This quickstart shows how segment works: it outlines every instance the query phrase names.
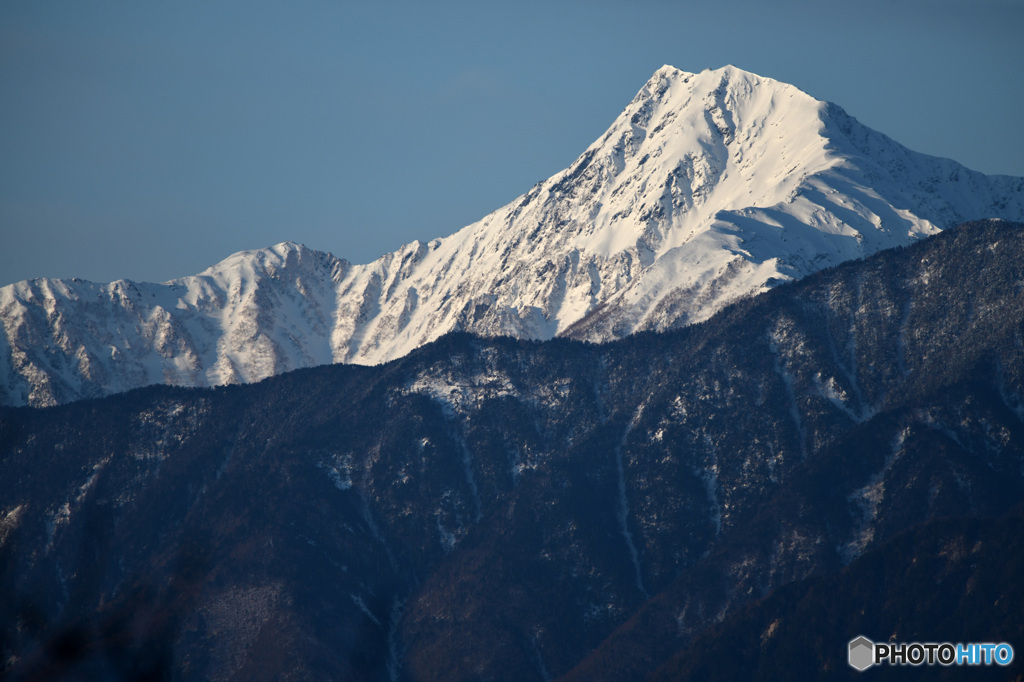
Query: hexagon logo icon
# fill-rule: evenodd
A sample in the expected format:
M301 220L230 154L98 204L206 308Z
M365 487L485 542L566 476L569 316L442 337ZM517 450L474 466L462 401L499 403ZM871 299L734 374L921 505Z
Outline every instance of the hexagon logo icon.
M859 637L849 642L849 650L848 659L850 666L859 671L864 671L873 664L874 652L874 643L863 636Z

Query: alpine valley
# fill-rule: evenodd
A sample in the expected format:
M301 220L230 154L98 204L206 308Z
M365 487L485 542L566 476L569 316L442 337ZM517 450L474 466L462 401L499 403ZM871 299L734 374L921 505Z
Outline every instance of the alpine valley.
M792 87L729 67L693 75L665 66L654 75L607 132L567 169L462 232L358 265L292 243L237 254L201 274L161 285L32 279L0 290L4 395L0 421L0 677L6 680L600 680L885 678L1024 679L1024 655L1007 666L881 666L861 674L847 664L848 642L861 635L875 642L1006 642L1024 649L1024 179L980 175L947 160L918 155Z
M0 404L47 406L157 383L186 386L211 386L259 380L287 370L337 362L373 364L397 358L451 331L539 340L559 336L603 343L642 330L666 330L707 319L728 303L838 263L912 241L967 220L986 218L1024 220L1024 178L982 176L948 160L917 154L855 121L836 105L818 101L794 87L730 67L691 75L666 65L652 76L604 135L567 168L494 213L448 237L409 245L362 266L291 243L237 254L199 274L159 285L122 281L102 285L78 280L31 280L0 288Z

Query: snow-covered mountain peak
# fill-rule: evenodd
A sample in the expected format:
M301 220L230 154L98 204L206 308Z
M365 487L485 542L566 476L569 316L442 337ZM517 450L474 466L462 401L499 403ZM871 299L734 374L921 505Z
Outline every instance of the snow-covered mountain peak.
M837 106L819 101L793 86L730 66L692 74L666 65L654 73L603 134L566 168L493 213L447 237L411 243L368 264L356 265L291 242L236 254L198 274L159 285L42 280L18 283L0 290L0 356L6 364L0 388L12 404L51 404L155 382L206 385L255 380L287 369L328 362L378 363L396 358L452 330L540 339L561 335L596 341L616 339L642 329L665 329L704 320L730 302L840 262L911 241L966 220L995 217L1024 221L1024 178L982 176L951 161L914 153L856 121Z
M343 269L348 263L328 253L314 250L293 241L285 241L269 247L238 252L204 270L196 277L210 277L223 280L235 277L258 277L263 276L274 277L286 271L303 272L312 272L324 269ZM172 282L182 282L191 278L181 278Z
M788 98L798 98L818 106L822 104L794 86L729 65L716 69L694 73L683 71L667 64L656 71L622 114L636 124L632 119L636 112L652 106L677 112L688 107L693 103L705 104L704 109L713 109L724 105L733 112L742 110L758 98L781 104Z
M536 200L590 205L590 214L578 222L588 237L582 247L607 259L633 248L657 257L699 235L722 208L734 206L772 206L786 199L803 179L838 162L828 153L820 113L825 105L789 85L730 67L693 75L666 65L657 71L604 134L567 169L544 183Z

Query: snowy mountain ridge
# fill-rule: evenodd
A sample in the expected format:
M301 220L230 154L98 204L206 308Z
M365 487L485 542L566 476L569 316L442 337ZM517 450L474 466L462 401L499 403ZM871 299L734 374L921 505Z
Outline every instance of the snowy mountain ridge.
M647 329L666 329L706 319L728 303L840 262L913 241L966 220L990 217L1024 221L1024 179L975 173L954 162L911 152L882 134L866 128L835 105L819 101L792 86L730 67L694 74L666 66L657 71L604 134L571 165L507 205L448 237L408 245L361 266L292 243L236 254L200 274L159 285L120 281L103 285L74 280L29 280L0 289L2 403L48 405L159 383L205 386L254 381L293 368L333 362L372 364L392 360L452 330L539 339L562 335L602 342Z

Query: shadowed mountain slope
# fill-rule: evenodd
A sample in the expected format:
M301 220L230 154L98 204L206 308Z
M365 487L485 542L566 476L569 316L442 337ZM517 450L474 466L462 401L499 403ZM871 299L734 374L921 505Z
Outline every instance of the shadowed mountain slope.
M602 346L565 339L542 342L452 334L379 368L339 365L290 372L253 385L201 390L159 387L47 409L4 408L0 415L0 580L4 593L0 658L9 679L134 678L162 671L181 679L636 679L702 664L685 653L690 643L732 623L744 607L786 593L798 581L893 581L934 552L936 534L984 540L977 561L998 561L985 540L1024 499L1024 225L992 221L965 225L917 243L833 268L729 307L706 322L667 333L642 333ZM914 631L899 628L914 603L895 601L864 634L877 640ZM840 630L832 650L825 634L814 651L833 671L845 665L846 630ZM1020 613L1019 590L1005 589L993 614ZM891 542L909 532L920 534L900 553Z

